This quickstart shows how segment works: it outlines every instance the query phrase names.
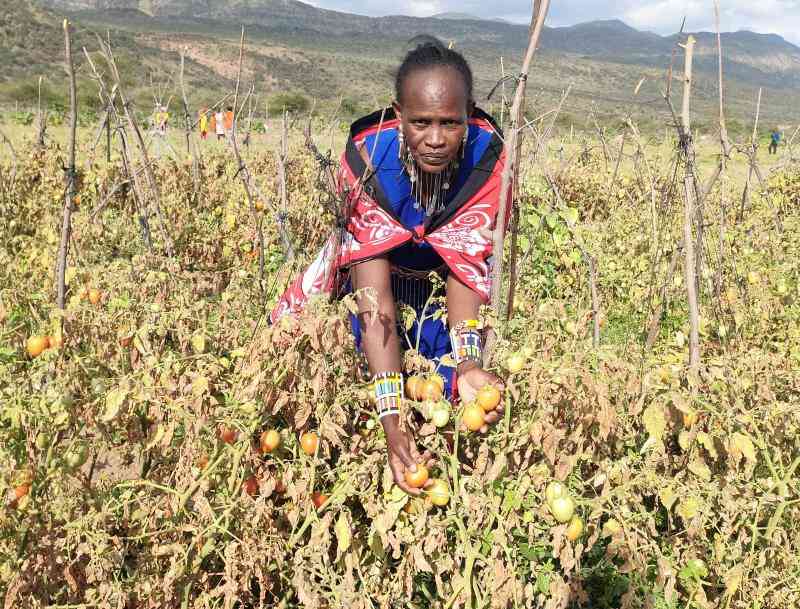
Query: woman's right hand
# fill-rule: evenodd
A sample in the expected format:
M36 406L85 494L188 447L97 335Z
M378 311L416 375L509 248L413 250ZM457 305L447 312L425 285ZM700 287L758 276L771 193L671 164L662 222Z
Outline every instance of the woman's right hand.
M399 415L389 415L382 420L387 442L389 466L392 472L395 484L410 495L417 496L421 494L421 489L410 487L405 478L406 470L416 471L417 465L421 464L430 467L435 463L429 450L422 455L418 452L413 435L408 427L401 429Z

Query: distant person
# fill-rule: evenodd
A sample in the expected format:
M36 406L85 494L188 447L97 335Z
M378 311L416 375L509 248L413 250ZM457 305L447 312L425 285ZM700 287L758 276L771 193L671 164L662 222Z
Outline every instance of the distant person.
M772 130L769 148L769 154L776 154L778 146L782 136L778 128Z
M158 120L157 121L158 129L162 135L166 135L168 125L169 117L170 116L165 107L161 106L159 111L157 115Z
M231 137L233 130L234 115L232 107L228 106L224 116L224 126L225 132L228 137Z
M217 140L225 140L225 114L221 109L216 112L214 116L215 128L215 132L217 136Z
M199 126L200 134L202 141L207 139L209 124L209 119L207 111L204 107L199 113Z

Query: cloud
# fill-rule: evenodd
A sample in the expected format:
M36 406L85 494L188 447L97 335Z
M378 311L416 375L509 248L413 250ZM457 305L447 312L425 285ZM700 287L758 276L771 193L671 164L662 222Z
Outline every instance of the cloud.
M571 0L567 2L553 2L548 21L550 25L568 25L598 19L621 19L635 28L665 34L675 33L680 27L683 16L687 17L686 30L714 30L714 13L712 0L609 0L601 2L594 0ZM366 15L398 15L428 16L442 12L468 13L481 17L497 17L525 24L530 20L531 4L530 0L495 0L489 3L484 0L313 0L314 5L324 8ZM796 44L800 44L800 0L721 0L721 25L724 32L746 29L762 33L776 33Z

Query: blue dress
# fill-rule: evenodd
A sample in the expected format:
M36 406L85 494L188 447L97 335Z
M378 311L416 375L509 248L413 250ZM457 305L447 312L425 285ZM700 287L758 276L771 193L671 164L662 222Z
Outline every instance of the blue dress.
M445 396L452 396L455 367L441 364L441 358L451 354L452 350L445 315L439 315L434 320L434 313L441 308L437 302L427 303L434 289L427 275L431 271L436 271L446 282L447 268L443 260L428 243L408 242L388 253L388 259L392 266L392 286L395 302L410 307L416 316L409 330L405 326L402 311L398 316L397 330L401 340L401 349L418 348L419 354L436 363L439 372L445 381ZM365 148L371 156L377 180L393 213L406 228L411 229L426 222L426 211L412 195L412 184L399 158L397 129L388 129L365 138ZM451 201L467 181L473 169L477 165L490 143L491 135L474 125L470 125L464 157L459 162L459 169L445 198L445 205ZM357 348L361 350L361 326L357 317L350 315L351 324ZM444 289L433 297L444 296Z

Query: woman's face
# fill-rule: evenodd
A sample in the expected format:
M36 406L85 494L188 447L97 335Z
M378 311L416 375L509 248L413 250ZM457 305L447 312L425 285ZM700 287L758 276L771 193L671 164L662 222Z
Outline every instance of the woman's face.
M445 171L451 162L457 158L467 125L467 119L472 110L472 104L461 75L451 67L435 67L412 71L403 83L402 102L395 102L394 109L400 121L406 144L418 166L423 172L438 173Z

